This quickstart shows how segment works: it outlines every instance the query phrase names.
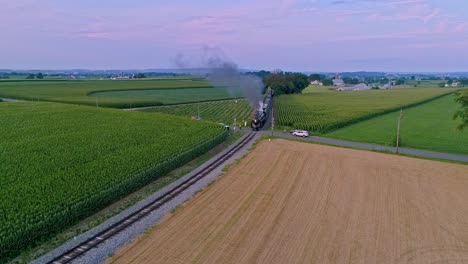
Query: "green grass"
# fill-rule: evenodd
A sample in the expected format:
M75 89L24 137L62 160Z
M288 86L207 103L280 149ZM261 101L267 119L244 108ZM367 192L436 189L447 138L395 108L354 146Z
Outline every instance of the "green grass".
M374 90L351 92L341 92L331 93L327 92L292 95L281 95L276 98L275 107L276 119L280 129L303 129L310 130L317 133L324 133L344 127L351 124L393 111L406 106L417 104L422 102L454 91L454 89L431 88L423 89L419 89Z
M309 93L326 92L338 92L334 90L338 87L330 86L325 86L313 85L309 85L309 86L305 88L302 92L304 94Z
M454 113L459 107L454 100L453 96L449 95L422 105L404 110L401 126L402 147L406 147L431 150L435 151L468 154L468 131L460 131L456 129L458 122L452 119ZM392 113L370 119L338 130L328 134L326 136L345 140L374 143L385 145L392 145L395 137L399 112Z
M407 80L404 82L406 83L397 87L404 88L414 88L415 86L419 88L437 88L440 82L444 82L446 81L438 80Z
M206 80L185 78L162 78L158 79L138 80L42 80L28 81L22 80L12 81L0 81L0 97L30 100L35 101L46 101L88 105L121 108L161 105L168 101L171 103L187 103L192 97L192 102L232 98L235 96L227 94L224 89L216 88L211 88L209 84ZM171 90L178 87L177 91ZM164 96L165 92L169 96ZM99 96L89 96L94 94Z
M252 116L253 110L245 99L237 101L237 105L234 100L220 101L178 105L153 107L142 111L151 112L158 112L172 114L189 117L197 117L199 112L201 120L206 120L228 124L233 124L235 112L237 117L238 123L242 122L245 120L249 122Z
M60 230L93 213L173 169L193 159L224 140L227 134L221 126L208 122L197 122L178 117L155 113L151 114L139 112L42 102L0 103L0 121L2 128L0 132L0 181L2 185L0 189L0 262L8 255L15 255L40 237L47 236Z

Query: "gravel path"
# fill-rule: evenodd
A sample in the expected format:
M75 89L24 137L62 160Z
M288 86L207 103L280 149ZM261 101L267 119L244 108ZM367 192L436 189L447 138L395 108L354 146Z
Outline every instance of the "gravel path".
M103 243L96 248L88 251L80 258L70 263L101 263L121 247L129 242L150 228L157 224L165 215L191 197L197 192L205 187L222 173L222 169L228 164L230 164L247 153L254 141L259 138L260 134L256 134L252 140L230 158L211 172L205 177L189 188L178 195L177 197L161 207L113 238ZM49 253L33 261L32 264L47 263L57 256L76 246L81 242L91 237L105 229L109 226L132 213L138 210L157 198L162 196L175 186L197 173L217 158L230 150L236 144L234 144L211 159L203 165L169 185L142 201L126 210L118 215L113 217L102 224L86 232ZM238 142L247 136L245 134Z
M324 144L362 149L381 151L386 151L396 153L396 148L394 147L372 144L356 142L347 141L335 139L313 136L306 138L299 138L301 139ZM468 156L466 155L445 153L416 149L404 148L400 148L399 150L401 154L411 155L421 157L441 159L455 161L464 162L468 162ZM296 139L300 139L288 133L274 132L274 136L285 138ZM267 135L271 135L271 132L267 131L263 131L260 133Z

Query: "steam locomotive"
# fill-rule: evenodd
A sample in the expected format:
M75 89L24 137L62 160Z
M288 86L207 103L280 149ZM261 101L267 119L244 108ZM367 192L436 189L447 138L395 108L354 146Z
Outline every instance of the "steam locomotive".
M255 114L255 118L251 121L251 127L253 131L257 131L261 129L264 126L268 119L269 114L271 110L272 105L271 102L273 94L272 90L269 89L266 96L264 98L260 108Z

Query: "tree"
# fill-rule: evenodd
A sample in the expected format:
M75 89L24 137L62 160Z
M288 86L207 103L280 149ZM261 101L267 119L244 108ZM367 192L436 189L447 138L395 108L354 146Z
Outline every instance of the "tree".
M462 130L466 127L468 127L468 90L462 90L464 91L459 91L455 93L456 98L455 101L461 105L461 109L455 113L454 117L452 118L457 119L461 119L461 123L456 127L460 130Z
M411 76L411 80L415 80L417 78L414 76L415 75Z
M445 87L445 82L442 82L437 85L441 88Z
M344 83L347 84L357 84L359 83L359 79L355 78L348 77L344 77L343 80Z
M319 81L323 78L320 77L323 77L319 74L312 74L309 76L309 80L312 81Z
M260 70L261 71L251 72L247 72L244 74L250 75L254 75L259 77L263 79L264 78L271 74L271 72L270 71Z
M44 76L40 71L36 76L37 79L44 79Z
M333 81L331 79L327 78L328 79L323 79L322 82L324 86L333 86Z
M389 83L389 79L385 77L380 80L380 84L384 85Z
M146 78L145 74L143 73L138 73L133 77L139 79Z
M401 78L397 80L396 79L395 85L403 85L405 83L405 79Z
M25 78L28 79L35 79L35 75L34 74L30 74Z
M303 74L299 73L287 73L280 72L274 73L269 75L264 78L265 85L269 87L273 90L275 94L286 94L301 93L303 89L309 85L309 81L307 76Z

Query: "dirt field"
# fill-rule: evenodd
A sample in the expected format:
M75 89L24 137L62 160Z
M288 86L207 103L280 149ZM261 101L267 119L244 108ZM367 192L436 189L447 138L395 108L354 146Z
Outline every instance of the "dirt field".
M121 250L107 262L111 263L344 263L468 263L468 166L437 162L376 153L281 140L261 142L255 150L209 188L198 195L150 232Z

